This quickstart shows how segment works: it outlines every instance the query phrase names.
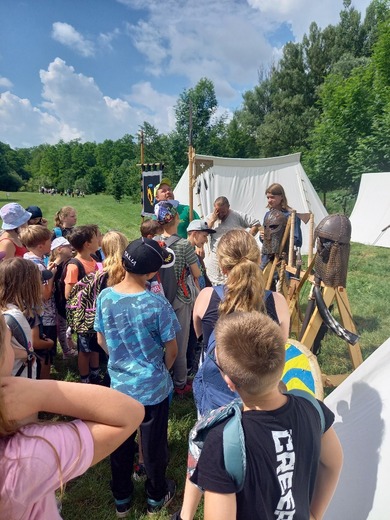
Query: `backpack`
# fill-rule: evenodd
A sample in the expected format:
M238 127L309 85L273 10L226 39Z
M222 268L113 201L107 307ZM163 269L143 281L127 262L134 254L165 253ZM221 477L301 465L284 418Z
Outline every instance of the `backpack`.
M59 227L54 227L53 230L53 232L56 238L61 237L63 236L62 231L63 230Z
M74 332L81 334L95 333L94 327L94 323L96 312L96 301L99 294L106 286L108 274L100 271L96 271L83 277L73 286L69 297L66 304L66 316L67 322Z
M193 381L193 393L197 410L201 415L205 415L209 411L230 403L232 399L239 397L237 393L232 393L226 384L220 373L218 368L215 363L215 330L213 329L208 340L208 344L203 347L201 354L201 363ZM267 305L267 312L272 319L277 320L277 316L273 298ZM221 301L224 299L224 285L220 286L213 286L214 291L217 293ZM272 291L266 291L265 296L265 301L267 301Z
M189 445L187 471L190 477L193 474L209 431L214 427L227 419L226 423L223 430L223 453L225 469L237 487L237 492L241 491L244 485L246 472L246 452L244 432L242 426L242 403L239 397L228 404L211 411L204 417L200 418L192 429L189 436ZM305 391L297 389L293 389L285 393L301 397L310 401L319 414L321 425L321 435L325 430L325 418L324 413L319 403L312 395Z
M174 268L174 265L166 268L162 268L158 271L157 276L158 279L162 285L164 291L164 295L171 305L172 305L177 293L178 286L181 287L185 296L189 297L189 291L187 287L185 282L187 277L187 271L186 267L184 267L179 279L179 281L177 281ZM163 246L170 247L181 239L181 237L177 235L173 235L163 241L159 241L160 245L162 244Z
M16 318L10 314L4 311L3 315L6 323L10 330L12 335L18 343L21 346L25 349L27 353L27 357L14 376L21 376L21 375L27 366L27 377L31 379L32 377L32 368L34 360L38 360L36 354L32 351L31 346L24 331L22 327Z
M53 283L54 287L54 297L58 314L65 318L66 316L66 309L65 286L65 279L68 265L73 264L77 265L78 269L78 281L86 275L84 266L77 258L72 258L63 264L59 265L55 274Z

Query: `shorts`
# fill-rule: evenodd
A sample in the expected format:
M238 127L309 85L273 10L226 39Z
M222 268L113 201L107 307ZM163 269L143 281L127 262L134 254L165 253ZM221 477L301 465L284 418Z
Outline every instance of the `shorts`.
M46 365L53 364L54 358L56 352L57 334L57 330L56 325L51 326L47 326L43 325L42 330L43 334L49 339L53 340L54 344L52 348L35 350L35 353L39 360Z
M100 352L101 348L97 341L97 336L96 332L91 334L77 334L77 347L79 352L87 353L94 352Z

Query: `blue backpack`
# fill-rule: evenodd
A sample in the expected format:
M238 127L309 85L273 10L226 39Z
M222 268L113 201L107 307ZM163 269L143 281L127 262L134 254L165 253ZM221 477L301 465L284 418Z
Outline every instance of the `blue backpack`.
M203 357L203 361L197 372L193 381L193 393L197 409L201 416L206 415L210 410L214 410L229 403L234 399L239 397L237 393L232 393L220 373L218 368L213 360L215 360L215 334L213 330L209 338ZM224 297L224 286L214 286L213 288L217 293L222 301Z
M242 425L242 403L239 397L228 404L217 409L211 410L206 416L199 419L191 431L189 437L188 473L191 475L195 469L209 431L214 427L227 419L226 423L223 430L223 452L225 469L238 488L237 492L241 491L244 485L246 472L246 456L245 437ZM324 413L317 399L307 392L302 390L294 389L285 393L306 399L311 402L319 414L321 425L321 433L323 434L325 430L325 418Z

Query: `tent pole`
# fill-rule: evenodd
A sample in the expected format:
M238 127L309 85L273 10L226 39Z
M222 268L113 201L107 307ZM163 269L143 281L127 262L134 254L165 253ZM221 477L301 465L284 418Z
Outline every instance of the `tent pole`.
M194 179L194 175L193 171L194 167L195 151L192 145L190 144L188 153L189 163L189 218L191 222L193 219L193 191Z
M309 227L309 234L308 255L308 265L312 264L313 256L314 236L314 214L310 212Z

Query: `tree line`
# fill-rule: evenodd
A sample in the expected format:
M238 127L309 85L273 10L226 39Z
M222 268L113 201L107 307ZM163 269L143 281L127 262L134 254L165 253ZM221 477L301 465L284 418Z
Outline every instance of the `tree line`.
M259 72L258 85L244 93L241 107L229 119L228 114L217 116L218 103L212 81L203 77L195 87L182 91L175 106L176 125L172 132L163 134L146 121L142 126L145 163L164 163L164 172L175 181L179 179L188 162L187 154L191 119L192 125L192 140L197 153L229 157L270 157L301 152L303 165L316 189L324 194L337 189L353 194L357 192L360 177L363 172L390 171L390 0L373 0L367 9L364 19L348 0L344 0L338 23L321 29L314 21L300 42L290 42L285 45L279 62ZM41 186L54 187L61 191L71 188L90 193L109 192L118 200L126 194L139 201L140 183L140 136L126 135L115 141L108 139L101 143L74 141L14 150L0 141L0 189L14 191L20 189L35 190Z

